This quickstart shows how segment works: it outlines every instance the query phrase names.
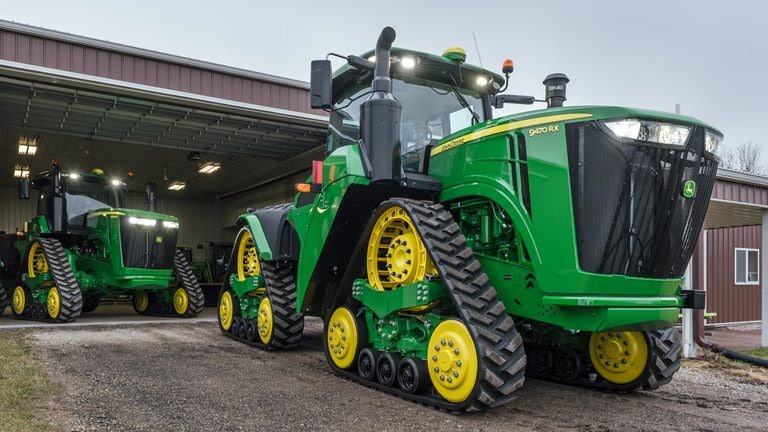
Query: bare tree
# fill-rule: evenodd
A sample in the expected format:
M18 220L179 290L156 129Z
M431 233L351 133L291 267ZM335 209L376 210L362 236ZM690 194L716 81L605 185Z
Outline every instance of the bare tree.
M765 176L768 172L761 160L762 152L762 148L750 141L738 145L733 149L722 146L719 152L721 160L720 167L757 175Z

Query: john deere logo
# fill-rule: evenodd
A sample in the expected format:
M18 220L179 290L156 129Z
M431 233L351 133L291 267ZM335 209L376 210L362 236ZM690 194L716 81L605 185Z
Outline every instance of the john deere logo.
M692 198L695 196L696 192L696 185L695 181L691 180L689 180L684 182L682 191L682 195L686 198Z
M157 236L155 239L155 242L158 243L158 244L163 242L163 238L161 236Z

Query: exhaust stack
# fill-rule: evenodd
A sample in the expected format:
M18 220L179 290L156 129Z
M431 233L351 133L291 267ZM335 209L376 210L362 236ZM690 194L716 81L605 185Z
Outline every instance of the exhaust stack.
M389 76L390 70L390 50L396 36L395 29L386 26L382 31L378 39L375 52L376 59L371 94L361 105L360 111L361 135L365 149L371 164L371 181L400 181L402 169L400 157L401 153L400 144L400 126L402 106L392 95L392 83Z
M146 185L146 189L147 207L148 211L152 212L156 212L156 205L157 199L156 192L157 184L153 182L148 182Z

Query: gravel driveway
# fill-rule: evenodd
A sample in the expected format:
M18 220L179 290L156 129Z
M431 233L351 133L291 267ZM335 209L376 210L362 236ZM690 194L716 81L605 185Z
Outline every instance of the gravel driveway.
M213 323L179 324L94 329L65 327L32 332L34 348L63 390L54 402L57 426L62 430L168 431L311 430L398 430L411 431L460 430L514 431L610 430L623 431L646 430L766 430L768 426L768 386L731 379L719 373L684 367L672 383L658 391L627 394L607 393L528 379L517 400L500 409L486 413L459 416L434 410L345 381L331 373L320 350L321 323L309 319L301 349L285 352L264 352L224 338Z

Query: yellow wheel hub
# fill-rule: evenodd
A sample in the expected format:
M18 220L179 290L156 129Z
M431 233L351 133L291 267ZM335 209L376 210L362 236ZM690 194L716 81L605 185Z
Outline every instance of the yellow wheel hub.
M242 281L246 278L256 276L260 274L260 267L257 250L251 232L246 228L240 238L237 251L237 269L238 279Z
M48 292L47 297L47 310L50 318L54 319L58 318L60 311L61 304L60 300L60 296L57 287L51 287Z
M463 322L456 319L449 319L440 323L435 329L430 337L427 360L431 382L439 394L448 401L456 403L464 401L472 394L476 383L478 371L478 359L476 349L468 329Z
M219 320L222 328L226 331L230 329L233 321L234 315L233 305L234 303L230 291L225 291L221 297L218 310Z
M358 345L359 332L355 318L352 312L347 307L340 307L333 312L327 326L326 333L328 351L333 362L336 366L342 369L346 369L353 365L357 351Z
M422 241L414 228L412 221L403 208L398 206L393 206L381 214L375 224L368 243L367 256L367 271L369 285L378 290L390 290L425 279L427 275L435 276L437 273Z
M35 277L39 274L48 272L48 264L43 252L41 244L36 241L30 247L28 255L28 273L31 278Z
M262 343L267 344L270 342L272 336L273 322L273 317L271 303L268 297L266 297L260 302L259 306L257 320L257 328L260 339Z
M142 313L146 311L149 305L149 297L147 293L143 291L139 291L134 294L133 299L134 304L136 310Z
M648 346L643 332L601 332L591 334L589 342L589 353L592 364L601 377L614 384L624 384L632 382L641 377L645 371L648 359Z
M175 290L173 298L173 304L175 312L180 315L183 315L187 312L189 304L189 299L188 294L184 288L180 287Z
M17 315L22 315L26 306L26 296L24 288L18 285L14 290L12 300L12 304L13 312Z

